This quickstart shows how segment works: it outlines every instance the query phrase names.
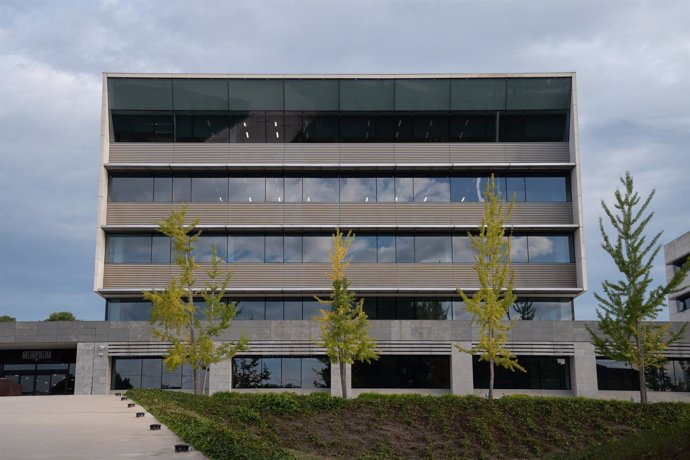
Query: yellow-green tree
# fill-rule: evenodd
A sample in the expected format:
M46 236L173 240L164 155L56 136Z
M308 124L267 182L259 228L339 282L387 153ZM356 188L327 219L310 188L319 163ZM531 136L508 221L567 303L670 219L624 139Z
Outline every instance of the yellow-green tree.
M606 280L602 283L603 294L594 293L598 303L597 316L599 320L598 329L603 335L587 327L597 353L612 359L630 364L639 370L640 403L647 403L645 373L652 368L658 368L665 361L664 350L673 343L681 339L687 327L687 322L675 333L671 332L669 324L655 325L648 322L655 319L665 303L666 296L678 291L690 268L690 259L676 272L669 282L652 288L651 269L660 248L658 243L661 231L648 240L645 230L653 216L653 212L646 212L655 193L654 190L643 200L635 190L632 176L627 171L624 177L619 178L625 190L616 190L613 211L603 200L601 204L607 218L615 233L614 239L606 232L603 218L598 219L603 240L602 247L611 257L622 276L621 280L614 282Z
M515 272L510 268L511 234L506 235L506 222L509 218L514 204L513 200L506 206L502 199L501 194L496 191L495 181L492 175L486 186L484 196L484 211L481 223L476 234L469 234L470 241L476 252L473 268L476 274L479 285L478 290L470 297L458 287L458 292L472 316L472 324L480 326L479 342L470 349L456 347L461 351L473 354L479 354L479 359L489 363L489 399L493 399L494 375L494 365L508 369L526 371L518 364L517 357L506 348L507 336L516 320L506 321L506 314L517 298L513 293Z
M329 305L330 309L320 309L321 316L313 318L321 323L321 340L316 343L324 347L332 365L339 365L342 395L344 399L348 399L346 376L347 364L352 364L356 361L367 362L378 359L378 355L375 350L376 344L368 335L369 324L367 316L363 309L363 299L357 300L355 295L350 289L350 282L347 278L345 272L350 262L345 259L355 236L350 232L345 236L338 228L332 238L332 247L328 254L331 265L331 271L326 273L332 283L330 298L326 299L315 298L323 305Z
M175 262L180 269L180 274L171 277L166 289L143 292L144 297L152 302L150 322L153 326L153 334L161 340L171 344L164 359L165 365L172 370L186 363L192 368L195 394L201 394L205 387L205 378L210 365L231 358L238 352L247 349L247 341L244 337L236 343L228 342L218 345L214 341L230 324L236 313L236 303L226 302L224 298L232 277L232 271L222 274L220 268L221 260L213 248L210 266L206 272L208 280L199 290L196 286L196 272L200 267L193 254L195 246L201 232L196 230L199 220L195 220L189 225L185 225L186 207L172 211L169 217L159 222L159 231L171 238L175 253ZM202 308L194 300L195 294L201 297L206 305ZM204 382L200 382L199 374L204 369Z

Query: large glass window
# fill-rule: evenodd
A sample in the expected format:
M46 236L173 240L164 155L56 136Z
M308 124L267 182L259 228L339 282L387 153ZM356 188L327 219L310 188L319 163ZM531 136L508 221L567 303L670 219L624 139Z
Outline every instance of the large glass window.
M236 357L232 359L233 378L232 376L233 388L291 388L318 389L330 387L330 364L327 358L323 357L291 356L280 357L264 356L248 356L246 357Z
M193 177L191 185L191 202L209 202L211 203L228 202L228 177Z
M167 114L112 114L113 130L113 138L115 142L172 142L173 138L173 115Z
M415 177L413 181L414 183L414 202L446 202L450 201L450 185L449 178L445 177L426 178L422 177Z
M649 390L656 391L690 392L690 359L670 358L658 368L648 368L645 374L645 385ZM604 358L596 358L597 368L598 390L628 391L639 391L639 372L628 364Z
M377 237L375 236L360 235L355 237L350 247L348 254L348 258L354 263L362 263L366 262L373 263L377 262Z
M106 321L148 321L150 318L150 314L151 302L131 299L108 299L106 305Z
M428 389L450 389L450 356L430 356L380 355L379 359L370 363L356 362L352 367L352 388L405 388Z
M567 181L565 177L525 177L526 195L526 201L537 202L563 202L568 201L567 185Z
M188 115L180 114L176 115L175 120L175 140L178 142L198 142L225 143L229 142L230 132L229 118L227 114L199 113L193 113Z
M107 244L106 263L151 263L151 235L108 235L107 240Z
M236 313L235 319L240 320L265 320L265 301L262 297L257 299L242 299L236 302Z
M229 200L232 202L242 202L247 203L256 202L258 203L266 201L266 193L268 189L267 179L262 177L231 177L229 180ZM279 192L276 187L278 185L274 177L273 180L270 191L272 194L271 198L282 198L282 183Z
M173 185L172 196L174 202L191 202L191 177L174 176L173 179Z
M163 364L161 357L150 357L148 358L113 358L113 379L111 385L111 389L116 390L124 390L134 388L156 388L179 389L193 389L192 371L190 366L185 364L173 371L167 370Z
M110 178L109 196L109 200L115 202L149 202L153 201L153 177L122 177L114 176Z
M376 202L377 193L376 192L376 178L352 178L340 177L340 202L371 203Z
M448 140L451 142L495 142L496 138L496 116L494 112L487 114L452 114L449 120L449 133Z
M567 114L550 114L510 113L500 115L499 128L499 140L502 142L558 142L567 141Z
M232 235L228 237L228 256L227 260L232 263L239 262L265 262L265 240L263 235ZM275 245L275 241L271 242Z
M330 250L332 243L330 236L319 236L305 235L303 238L303 262L307 263L328 262L328 251Z
M420 263L446 263L451 262L452 258L451 236L427 236L417 235L415 238L415 262Z
M302 201L307 202L338 202L339 190L339 183L338 178L323 177L321 178L317 177L305 178L303 180L303 192L304 196Z
M499 367L495 367L495 378L494 387L498 389L532 389L571 390L570 373L570 358L566 357L538 356L518 356L518 362L527 372L514 372ZM478 356L473 356L473 375L475 388L488 388L489 374L489 361L480 361Z
M154 202L171 202L173 198L173 177L154 177Z
M571 263L573 259L571 248L571 240L569 236L543 236L529 235L528 240L529 263Z
M467 236L452 236L453 258L453 263L474 263L476 252L469 237Z

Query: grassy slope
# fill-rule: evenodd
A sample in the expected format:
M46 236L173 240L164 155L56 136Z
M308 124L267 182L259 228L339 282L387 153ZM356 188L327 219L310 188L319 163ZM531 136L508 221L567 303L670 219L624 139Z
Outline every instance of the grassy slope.
M474 397L399 395L394 396L364 395L354 400L344 401L321 394L302 396L286 393L243 394L239 393L222 393L207 397L153 390L130 390L128 394L182 438L211 458L243 459L293 458L538 458L549 455L562 456L569 452L583 452L621 437L633 435L670 424L690 424L690 403L659 403L645 406L628 402L588 400L579 398L540 398L514 397L491 401ZM659 440L665 431L656 430L647 435ZM594 452L590 458L604 458Z

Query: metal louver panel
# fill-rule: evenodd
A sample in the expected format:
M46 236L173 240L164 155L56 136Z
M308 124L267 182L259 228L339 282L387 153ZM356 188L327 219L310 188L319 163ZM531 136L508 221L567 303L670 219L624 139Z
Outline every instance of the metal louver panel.
M165 355L171 344L167 342L110 342L108 344L107 351L109 356L161 356Z
M574 356L574 343L558 342L507 342L506 346L510 351L516 355L539 356ZM477 342L472 342L473 347L477 345Z

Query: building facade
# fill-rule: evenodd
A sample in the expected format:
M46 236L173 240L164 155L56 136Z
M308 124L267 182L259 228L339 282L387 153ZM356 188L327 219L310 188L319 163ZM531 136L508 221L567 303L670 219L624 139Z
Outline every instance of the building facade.
M596 356L583 322L575 321L573 299L586 290L575 76L570 73L547 74L435 75L176 75L104 74L98 228L94 290L106 300L105 321L65 324L53 340L76 347L75 392L100 393L133 387L189 388L191 382L186 368L167 373L160 364L166 347L151 336L142 290L164 288L175 268L169 239L157 232L157 222L184 205L190 221L197 218L202 232L195 255L200 263L208 263L213 246L224 260L223 270L234 270L227 299L238 302L238 316L221 340L250 339L250 349L230 361L211 366L209 391L340 391L339 375L315 344L319 331L312 318L321 307L313 297L329 293L327 254L335 228L354 231L348 276L371 321L371 335L377 342L382 358L371 364L354 364L347 374L353 395L369 391L480 394L486 391L488 369L474 357L458 352L455 344L468 348L479 338L455 290L471 292L478 287L472 270L473 252L466 235L480 224L486 180L493 175L503 197L516 200L511 218L512 258L518 299L508 316L518 319L508 343L528 373L497 373L498 392L635 398L635 370ZM648 378L655 399L688 398L690 339L670 349L668 367ZM53 325L19 323L6 331L17 347L36 348L25 329L52 336Z
M667 280L670 280L674 275L690 257L690 231L673 240L664 246L664 255ZM690 274L681 285L679 292L673 294L669 296L669 307L670 321L690 321Z

